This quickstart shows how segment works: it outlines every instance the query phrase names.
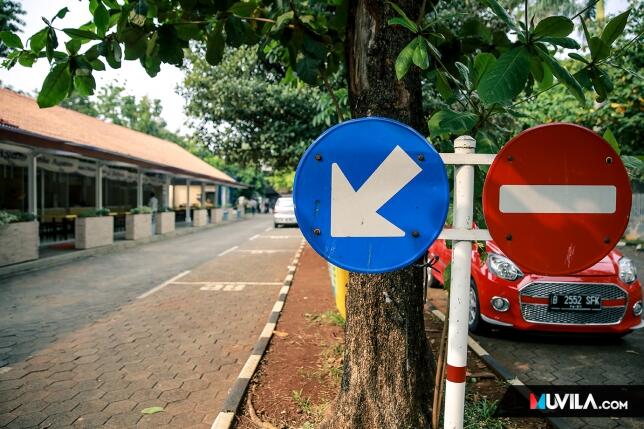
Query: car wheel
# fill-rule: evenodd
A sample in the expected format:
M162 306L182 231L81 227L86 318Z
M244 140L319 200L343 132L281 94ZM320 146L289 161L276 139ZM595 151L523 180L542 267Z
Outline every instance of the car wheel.
M279 226L279 224L275 222L274 223L274 228L278 228Z
M475 333L482 333L485 329L485 322L481 319L479 298L478 297L478 293L476 285L472 279L470 285L469 304L468 323L468 327L470 332Z

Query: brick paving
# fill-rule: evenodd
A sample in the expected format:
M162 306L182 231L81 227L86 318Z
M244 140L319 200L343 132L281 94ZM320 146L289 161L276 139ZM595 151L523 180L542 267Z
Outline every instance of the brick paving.
M119 428L140 427L209 428L264 325L280 288L276 283L283 280L289 263L301 240L298 229L281 229L265 232L252 240L240 242L238 249L200 265L189 274L146 298L133 300L93 322L53 341L27 358L11 363L9 370L0 367L0 427L17 428L76 427L80 428L109 427ZM244 288L202 289L207 282L246 282ZM141 414L141 409L161 406L166 411L150 415ZM273 253L245 252L252 249L281 250ZM5 341L4 346L11 349L11 341ZM269 236L293 236L279 239Z

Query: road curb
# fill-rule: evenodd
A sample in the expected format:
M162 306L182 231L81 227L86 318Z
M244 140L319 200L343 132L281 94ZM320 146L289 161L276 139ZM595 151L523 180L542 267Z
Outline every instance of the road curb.
M210 429L228 429L231 427L234 417L249 384L267 348L276 326L293 281L294 274L298 266L301 255L305 245L305 241L303 239L296 253L288 268L288 273L285 278L267 322L258 339L253 349L252 353L247 360L230 390L222 408L212 425Z
M471 336L468 335L468 347L495 372L500 377L510 384L517 386L525 386L525 384L513 373L509 370L496 359ZM556 429L573 429L573 427L564 421L563 418L550 417L544 416ZM445 320L445 316L441 311L431 304L428 304L430 308L431 313L444 323Z
M138 240L119 240L110 245L84 250L75 250L68 254L59 255L25 262L0 268L0 280L23 274L29 273L70 263L94 256L105 255L115 253L121 250L127 249L150 243L172 239L232 224L250 219L248 218L242 218L242 219L213 224L209 224L202 227L188 227L179 229L167 234L157 235Z

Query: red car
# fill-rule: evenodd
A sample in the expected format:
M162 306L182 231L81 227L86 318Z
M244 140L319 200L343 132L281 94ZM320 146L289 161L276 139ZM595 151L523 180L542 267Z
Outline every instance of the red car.
M523 330L580 333L597 333L623 335L644 326L642 319L642 290L634 263L615 249L597 264L577 274L565 276L545 276L524 272L503 254L493 241L487 241L486 246L487 258L482 258L474 248L472 254L470 296L469 327L472 332L480 332L491 325L507 327ZM435 269L430 271L430 285L437 287L444 282L442 272L451 260L451 249L447 248L444 240L437 240L428 250L428 257L439 256Z

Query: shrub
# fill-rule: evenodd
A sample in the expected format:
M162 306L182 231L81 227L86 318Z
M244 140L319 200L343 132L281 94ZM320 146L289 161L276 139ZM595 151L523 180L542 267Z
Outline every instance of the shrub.
M87 209L80 212L79 211L78 218L99 217L108 216L110 213L109 209L105 208L100 208L102 209Z
M152 213L152 211L150 207L146 206L142 206L140 207L133 208L130 210L130 214L148 214Z
M33 213L25 212L12 213L5 211L0 211L0 225L3 225L12 223L25 222L29 222L33 221L37 218Z
M162 207L158 209L158 212L162 213L163 212L174 212L174 209L170 207Z

